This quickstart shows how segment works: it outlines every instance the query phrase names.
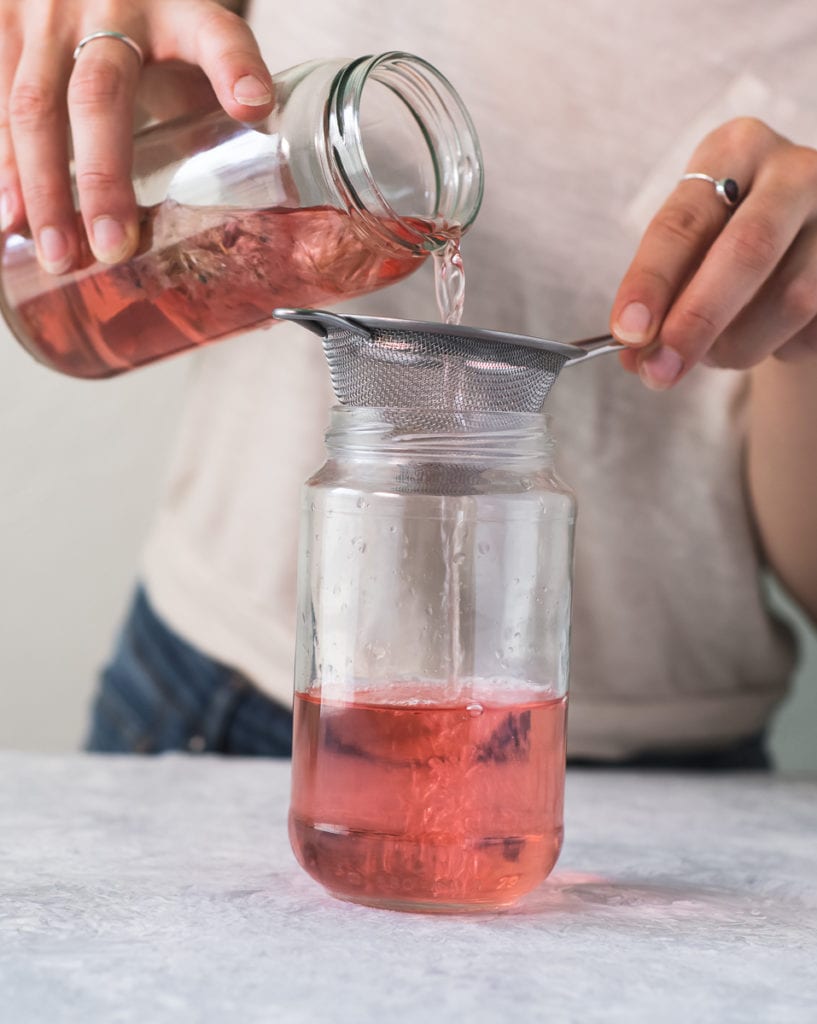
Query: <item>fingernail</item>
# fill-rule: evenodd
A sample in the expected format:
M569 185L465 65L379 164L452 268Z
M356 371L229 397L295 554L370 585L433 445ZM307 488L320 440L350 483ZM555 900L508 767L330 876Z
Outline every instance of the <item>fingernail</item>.
M233 95L236 101L245 105L254 106L261 106L271 101L272 94L268 86L252 75L245 75L235 83Z
M14 206L12 198L8 191L3 191L0 194L0 230L5 231L12 223L14 219Z
M679 354L674 350L665 346L660 346L656 351L652 353L640 363L639 373L644 383L651 388L657 390L663 390L670 386L677 378L683 369L683 362Z
M117 220L109 216L101 216L94 220L92 226L94 254L100 262L113 263L122 257L127 249L128 239L124 226Z
M652 319L650 311L642 302L632 302L625 307L619 316L614 328L614 334L621 341L632 344L644 344L649 340L648 333Z
M64 272L70 267L72 260L67 237L62 230L52 226L47 226L40 231L38 238L41 263L46 271L53 274L59 274Z

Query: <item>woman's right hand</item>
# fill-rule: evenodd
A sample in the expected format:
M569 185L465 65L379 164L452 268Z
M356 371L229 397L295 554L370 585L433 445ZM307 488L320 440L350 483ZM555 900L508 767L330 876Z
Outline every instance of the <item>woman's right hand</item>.
M69 173L71 146L82 220L93 252L101 262L114 263L129 258L138 245L138 213L131 181L132 145L137 88L144 77L137 53L121 40L109 37L89 41L73 61L76 44L91 33L108 30L128 35L141 48L151 74L164 62L180 62L201 69L226 112L240 121L253 121L264 117L273 106L272 82L251 30L241 18L210 0L0 0L0 223L3 229L22 227L27 221L43 268L57 275L75 266L80 248Z

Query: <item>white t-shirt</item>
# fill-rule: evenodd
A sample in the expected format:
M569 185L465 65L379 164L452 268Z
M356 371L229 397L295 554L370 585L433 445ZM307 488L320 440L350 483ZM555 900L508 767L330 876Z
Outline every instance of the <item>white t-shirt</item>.
M487 197L463 248L468 276L464 323L566 340L605 331L613 296L643 230L707 131L736 115L755 115L801 143L817 142L817 5L809 3L589 0L498 5L488 0L429 2L304 0L293 6L256 2L249 15L272 70L310 59L403 49L429 59L452 80L476 122L484 152ZM579 512L576 541L569 747L574 755L617 758L648 749L717 746L761 731L786 688L795 655L792 637L764 605L760 559L743 480L744 419L749 377L738 372L695 368L679 386L661 395L649 391L611 356L564 371L549 398L560 474L577 493ZM290 698L294 644L296 562L300 483L323 461L322 436L332 398L320 344L297 326L279 325L214 346L196 356L189 399L166 493L146 551L144 574L151 601L171 626L207 654L244 672L263 690L285 703ZM436 319L430 267L412 278L347 308L385 315ZM696 168L721 176L729 167ZM716 201L701 188L700 202Z

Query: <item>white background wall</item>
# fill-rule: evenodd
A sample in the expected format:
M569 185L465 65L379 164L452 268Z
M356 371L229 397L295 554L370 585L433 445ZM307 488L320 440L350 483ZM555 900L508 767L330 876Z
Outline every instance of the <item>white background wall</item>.
M90 694L126 605L138 562L138 554L161 483L167 445L171 443L188 364L184 357L106 382L81 382L62 377L38 365L0 327L0 748L67 750L80 745ZM809 638L806 659L796 681L795 692L774 725L774 748L782 768L817 770L817 643Z
M172 439L187 366L183 359L109 381L89 382L67 379L35 363L4 330L0 330L0 747L63 750L79 745L95 675L106 654L124 609L138 562L138 553L161 482L167 443Z

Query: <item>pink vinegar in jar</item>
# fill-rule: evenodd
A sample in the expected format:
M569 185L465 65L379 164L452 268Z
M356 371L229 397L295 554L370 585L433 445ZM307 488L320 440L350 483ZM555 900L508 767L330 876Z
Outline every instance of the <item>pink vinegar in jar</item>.
M189 207L169 200L142 211L140 251L128 262L110 266L95 262L84 238L80 266L73 273L55 277L38 266L31 239L23 235L6 235L1 259L6 314L20 340L36 359L63 373L84 378L109 377L152 361L270 323L273 309L280 306L320 306L374 291L412 274L428 254L376 244L357 230L350 214L330 207L247 209ZM407 218L414 230L431 230L428 224ZM399 233L402 224L390 220L383 227Z
M370 905L427 911L476 910L509 905L544 881L556 862L562 844L565 755L566 698L514 699L503 693L501 700L477 698L445 702L423 700L414 689L401 695L357 692L345 700L323 699L319 691L295 694L292 797L289 824L292 847L301 866L335 896Z

